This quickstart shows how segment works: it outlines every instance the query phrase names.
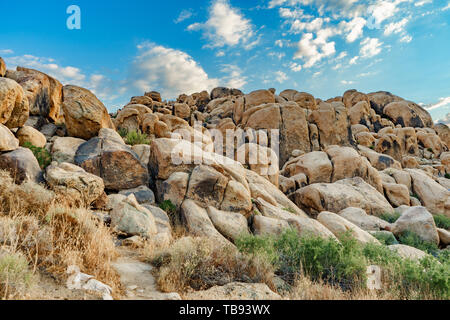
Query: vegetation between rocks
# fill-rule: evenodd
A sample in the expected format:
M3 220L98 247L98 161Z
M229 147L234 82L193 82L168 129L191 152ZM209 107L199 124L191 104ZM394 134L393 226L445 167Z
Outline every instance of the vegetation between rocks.
M41 169L44 169L50 165L52 161L52 157L50 153L44 148L37 147L35 146L29 142L25 142L23 146L24 147L30 149L33 153L38 162Z

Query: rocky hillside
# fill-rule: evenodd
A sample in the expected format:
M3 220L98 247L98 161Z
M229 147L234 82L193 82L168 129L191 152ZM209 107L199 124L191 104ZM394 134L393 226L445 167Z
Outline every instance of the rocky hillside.
M436 224L437 219L450 219L450 128L444 124L434 125L428 112L415 103L383 91L368 94L353 90L325 101L295 90L286 90L277 94L274 89L256 91L246 94L236 89L220 88L190 95L181 94L176 101L164 101L158 92L150 92L134 98L116 114L109 114L101 101L89 90L71 85L62 85L58 80L38 71L20 67L9 71L0 57L0 169L7 171L17 185L38 184L56 195L53 201L61 205L70 198L70 207L85 208L102 227L106 226L117 249L128 246L146 248L148 243L159 248L171 248L187 237L211 239L217 246L237 247L243 237L280 236L287 230L295 230L300 238L312 237L341 242L343 234L348 234L360 244L386 245L385 238L392 237L388 248L404 258L420 259L430 254L401 242L406 233L436 248L435 256L449 248L450 236L448 226ZM262 286L245 284L265 280L233 279L193 289L210 289L223 298L226 292L256 292L259 298L279 298L276 285ZM3 209L0 213L0 248L12 247L1 231L10 212ZM85 261L77 261L83 272L89 270ZM227 143L226 136L231 133L238 142ZM193 297L208 297L208 293L198 291ZM262 137L257 130L278 134ZM121 294L126 275L116 269L122 280ZM290 282L277 271L280 281Z

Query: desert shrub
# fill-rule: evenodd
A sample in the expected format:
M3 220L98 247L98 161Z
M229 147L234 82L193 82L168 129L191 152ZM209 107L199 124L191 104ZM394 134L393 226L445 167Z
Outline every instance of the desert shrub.
M33 153L38 162L41 169L45 169L47 167L51 164L52 160L51 154L44 148L37 147L33 145L29 142L24 142L23 147L30 149Z
M434 220L436 224L437 227L440 228L448 230L450 230L450 218L442 214L438 214L440 215L434 215Z
M367 296L366 284L365 280L367 267L371 265L379 265L382 270L382 290L376 293L377 296L386 297L393 299L448 299L450 295L450 254L440 254L437 259L431 256L418 261L403 259L396 253L383 245L373 244L361 244L350 238L348 234L341 238L340 244L334 239L308 238L300 238L295 231L290 230L277 237L261 237L249 236L241 237L236 244L240 251L252 256L262 256L273 265L276 274L292 284L292 290L297 290L299 280L309 283L311 294L317 294L317 287L326 287L330 295L334 295L338 298L349 297ZM302 294L298 293L292 293L297 297ZM310 280L316 285L311 285ZM302 280L305 276L308 280ZM329 288L337 288L337 291Z
M409 231L405 231L398 237L401 244L407 245L419 249L435 256L437 255L439 250L438 246L434 243L425 241L419 237L416 233Z
M395 237L392 233L378 232L374 232L372 235L383 244L386 245L394 245L399 243Z
M401 214L397 212L393 212L395 213L385 213L380 216L380 218L390 223L394 223L400 218Z
M30 271L27 260L22 254L15 252L10 252L0 249L0 298L16 298L26 289L31 286L34 277L32 271Z
M239 252L233 246L221 246L209 239L185 237L178 240L169 248L154 253L150 261L157 268L157 283L160 289L165 292L183 292L190 289L201 290L205 290L217 285L224 285L234 281L250 283L267 283L269 287L274 288L273 281L273 269L270 263L261 257L253 257L245 255Z
M446 173L445 176L445 178L450 179L450 174L448 173Z
M128 131L128 130L124 128L120 128L118 131L119 135L123 138L125 143L129 145L150 144L150 140L148 138L147 134L143 133L139 130L138 131L132 130L134 131Z
M117 255L110 230L105 226L94 219L91 211L84 208L68 207L60 203L58 197L52 192L39 185L32 182L26 182L21 185L16 185L6 171L0 171L0 248L7 246L15 252L21 253L27 259L28 263L33 265L33 269L44 269L60 279L64 279L67 266L74 264L79 266L82 271L91 275L115 288L118 288L118 276L111 266L111 262Z

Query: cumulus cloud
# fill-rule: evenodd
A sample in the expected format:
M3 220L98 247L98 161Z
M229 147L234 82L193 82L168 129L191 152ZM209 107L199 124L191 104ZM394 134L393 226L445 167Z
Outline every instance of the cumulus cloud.
M365 19L360 17L357 17L352 20L348 22L344 21L340 23L340 26L344 31L347 35L346 36L346 41L351 43L358 39L358 38L362 37L363 33L363 29L367 23Z
M228 74L228 75L223 78L221 82L226 84L227 87L236 88L236 89L240 89L246 85L247 83L247 77L244 76L242 71L238 66L234 65L223 65L222 72Z
M305 62L303 67L308 68L313 66L324 58L332 55L336 52L335 47L335 42L332 41L328 42L328 38L334 35L335 31L329 28L318 30L316 38L312 33L305 33L302 37L297 46L298 46L297 52L294 55L294 59L301 59Z
M213 48L218 47L242 45L245 49L250 49L258 43L258 37L250 20L245 18L243 14L237 9L231 6L228 0L215 0L212 4L209 10L209 19L203 23L195 23L188 26L188 30L196 31L201 30L203 31L204 35L210 42L208 46Z
M130 80L136 88L143 92L151 90L160 90L163 96L167 98L173 98L182 93L190 94L204 90L210 90L218 86L219 80L214 78L210 78L201 66L189 55L182 51L150 43L145 43L138 46L139 51L137 56L134 60L131 70Z
M279 71L275 72L275 80L281 84L282 83L289 79L289 77L282 71Z
M14 52L13 50L9 49L0 49L0 54L2 55L6 55L13 54Z
M302 70L302 66L299 64L292 62L289 66L292 71L294 72L298 72Z
M382 52L382 48L381 47L383 43L381 42L376 38L365 38L361 43L360 55L364 58L369 58L377 55Z

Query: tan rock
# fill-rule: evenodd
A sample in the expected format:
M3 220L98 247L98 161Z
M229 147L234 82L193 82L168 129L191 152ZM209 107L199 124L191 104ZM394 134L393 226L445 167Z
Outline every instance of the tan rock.
M291 227L297 231L300 237L320 237L326 239L333 239L337 240L334 234L326 227L318 221L314 219L296 216L289 219L288 221Z
M339 216L340 216L351 222L360 228L366 231L373 231L386 230L390 228L390 224L387 222L377 217L369 215L362 209L349 207L339 212Z
M442 124L436 124L434 127L434 129L437 133L443 143L450 149L450 129L448 125Z
M6 78L0 78L0 124L4 124L8 127L11 128L22 127L27 120L29 115L29 103L22 88L16 81Z
M361 132L357 134L356 133L355 138L358 144L367 147L371 147L375 145L376 140L372 134L368 132Z
M428 256L425 252L416 248L410 246L399 244L395 245L392 245L388 246L389 249L395 252L401 257L405 259L411 259L409 260L419 261L424 258Z
M37 160L31 150L24 148L20 147L13 151L1 154L0 157L0 169L7 170L14 179L15 183L18 184L28 181L41 182L41 169Z
M317 219L321 223L337 237L339 238L343 236L346 232L351 231L351 235L358 241L361 243L375 243L379 244L379 241L367 232L357 226L351 222L334 213L324 211L319 214Z
M51 151L52 155L52 159L60 163L65 162L70 163L74 163L75 154L77 150L80 145L86 142L85 140L77 138L67 137L59 137L54 140Z
M437 229L440 241L441 244L446 246L450 245L450 231L443 229L439 228Z
M229 301L238 300L256 300L260 301L267 300L281 300L281 296L274 292L265 284L232 282L227 284L223 286L216 286L204 291L198 291L188 294L187 297L188 300L225 300Z
M209 206L207 210L208 215L216 229L225 237L234 241L241 236L249 234L247 220L244 216L238 213L217 210L216 208Z
M382 134L383 135L380 135L375 144L375 151L381 154L385 154L390 156L396 160L399 161L403 160L402 159L402 153L401 142L399 138L394 134Z
M439 184L423 172L423 171L416 169L405 169L411 176L413 188L413 192L418 196L420 200L425 206L428 210L434 214L444 214L450 217L450 191L446 189Z
M391 231L396 235L400 235L407 231L413 232L419 236L422 240L439 244L439 237L435 223L432 215L426 208L422 207L411 207L403 213L397 221L393 225Z
M217 207L222 203L229 179L222 174L211 167L203 165L198 165L192 172L190 178L186 196L189 199L195 200L202 207L212 206ZM231 200L229 198L227 208L231 206ZM232 192L230 189L230 198Z
M223 199L220 206L221 210L241 213L245 215L251 210L252 206L251 195L249 190L245 188L242 184L234 180L230 180L226 188Z
M391 156L382 154L361 145L360 146L359 144L358 149L361 154L362 155L368 159L371 165L375 168L380 171L390 168L402 169L402 167L400 163L393 158Z
M390 103L384 107L383 112L386 116L390 118L395 124L399 124L403 127L424 127L424 124L418 113L411 108L410 107L407 101L401 101L395 102Z
M104 185L103 180L99 177L89 173L79 167L69 163L59 163L54 162L46 169L45 178L49 186L54 190L69 194L72 194L76 197L80 197L83 202L88 206L100 197L104 191Z
M114 126L104 105L89 90L74 86L69 85L64 87L64 96L63 107L65 122L69 135L75 137L85 139L89 139L98 135L99 130L102 128L109 128L114 129Z
M333 166L332 174L331 178L331 182L335 182L346 178L361 177L364 179L366 178L368 169L366 163L363 159L358 153L355 149L349 147L329 146L325 150L329 157ZM319 181L322 182L329 182L327 181Z
M37 130L32 127L26 126L24 126L19 129L16 133L16 137L17 137L21 146L22 146L27 142L32 144L33 146L41 148L45 147L47 141L45 136Z
M3 58L0 57L0 77L4 77L6 73L6 65L3 59Z
M384 192L387 198L393 207L397 207L403 205L410 205L410 194L409 190L405 185L392 183L383 183Z
M281 219L267 217L260 215L255 215L253 218L253 231L255 235L261 235L259 236L268 235L279 235L290 228L290 226L288 222L284 220L279 220Z
M0 125L0 151L4 152L5 151L11 151L15 150L20 147L19 146L19 142L9 129L5 126L1 124Z
M350 108L357 104L359 102L363 101L367 103L369 106L369 100L366 94L359 92L356 90L350 90L346 92L345 92L343 96L343 102L346 108Z
M244 96L245 100L246 109L264 104L271 103L275 103L275 97L273 93L268 90L258 90L250 93Z
M315 152L308 153L298 158L297 162L291 165L286 168L286 173L290 176L294 176L301 173L305 174L308 178L309 184L324 182L330 182L333 169L332 164L328 157L327 153L319 151Z

